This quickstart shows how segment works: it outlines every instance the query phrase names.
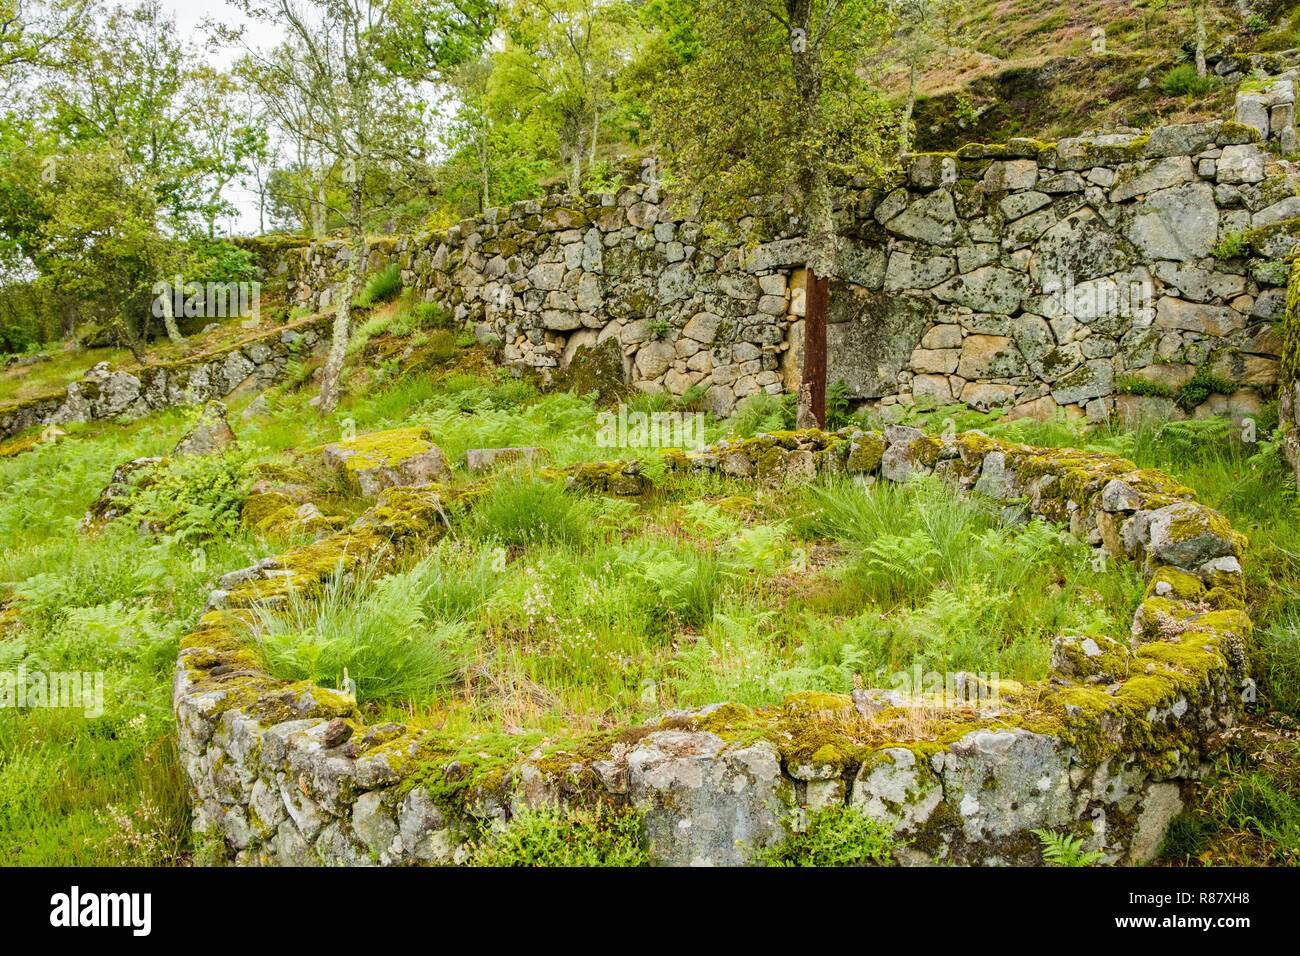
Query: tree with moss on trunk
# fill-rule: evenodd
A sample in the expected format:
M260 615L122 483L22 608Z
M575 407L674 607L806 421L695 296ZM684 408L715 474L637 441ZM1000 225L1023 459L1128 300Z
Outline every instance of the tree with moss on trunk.
M1206 51L1207 42L1206 5L1206 0L1189 0L1193 22L1194 40L1194 61L1198 77L1205 78L1207 74Z
M739 222L758 196L777 197L775 205L790 212L789 227L807 238L803 364L797 419L799 428L825 424L826 368L826 327L830 282L838 272L840 250L833 187L859 174L885 177L896 161L897 113L862 76L862 57L885 38L893 16L888 0L700 0L693 17L698 43L693 56L668 82L654 104L656 127L667 145L672 180L706 222Z
M340 399L342 372L351 333L351 309L363 286L366 268L367 216L375 203L367 186L384 171L398 170L411 178L428 174L420 133L424 124L415 85L470 55L487 35L492 20L480 0L230 0L251 19L272 24L288 38L274 56L249 48L243 74L253 79L266 97L291 96L308 109L281 111L281 116L302 116L302 126L293 132L339 165L345 186L347 231L351 247L349 265L337 297L330 349L322 372L318 411L323 418L333 412Z
M957 21L965 12L965 0L895 0L894 9L898 18L898 38L902 45L901 57L908 71L908 85L902 121L900 125L900 152L907 152L912 147L912 124L919 84L926 62L942 47L951 45L955 36Z

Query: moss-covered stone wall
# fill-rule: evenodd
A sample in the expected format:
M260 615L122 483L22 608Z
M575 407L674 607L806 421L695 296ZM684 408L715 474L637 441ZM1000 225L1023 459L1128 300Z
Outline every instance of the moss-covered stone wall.
M853 397L885 407L931 401L1008 408L1015 416L1178 417L1195 413L1255 415L1276 381L1286 277L1280 258L1300 236L1300 198L1287 168L1255 141L1259 131L1234 121L1091 134L1050 144L1024 139L997 146L969 145L954 153L913 155L896 181L877 183L861 177L841 193L837 213L845 244L831 296L829 378L843 380ZM644 389L705 390L708 408L723 415L750 394L794 390L801 370L805 244L774 202L731 226L700 222L662 193L648 164L640 180L611 194L549 197L492 210L438 233L376 239L366 252L372 269L397 264L416 297L441 302L458 322L501 344L505 360L552 372L566 367L577 348L615 339L623 355L625 377ZM343 240L282 247L265 255L299 301L324 309L338 293L351 251ZM1177 403L1181 387L1200 370L1213 372L1220 386L1200 407Z
M1289 267L1289 284L1285 315L1281 335L1283 346L1283 355L1278 378L1279 418L1285 451L1300 485L1300 260L1292 255Z
M1039 863L1038 827L1072 831L1114 863L1151 859L1190 782L1203 772L1213 735L1236 722L1247 690L1245 650L1252 624L1243 610L1242 537L1176 481L1113 456L1008 444L976 431L939 438L897 425L881 433L804 431L764 435L670 458L671 468L716 470L762 482L816 481L830 475L898 482L936 473L968 493L1000 503L1009 519L1031 515L1064 524L1109 560L1136 562L1148 582L1127 643L1083 635L1062 636L1054 649L1051 676L1037 685L1000 681L978 704L931 712L919 731L911 718L925 702L888 690L792 694L779 706L752 708L729 702L666 714L648 725L569 738L476 734L470 739L393 724L367 726L352 699L338 691L268 676L247 625L252 608L315 591L328 576L430 544L446 531L446 516L472 508L476 490L459 493L456 509L437 485L390 490L348 529L226 576L176 660L174 695L182 763L193 796L195 826L240 864L454 864L483 826L541 806L609 801L642 809L651 857L658 865L743 864L790 832L801 809L845 802L890 825L907 846L898 854L903 863ZM649 480L631 463L574 470L571 486L634 494Z
M255 394L276 382L292 359L303 360L328 339L330 318L317 316L251 335L232 345L177 362L151 365L131 371L111 370L105 362L91 369L82 379L61 390L23 400L0 404L0 440L36 427L111 418L133 419L173 407L224 398L240 390Z

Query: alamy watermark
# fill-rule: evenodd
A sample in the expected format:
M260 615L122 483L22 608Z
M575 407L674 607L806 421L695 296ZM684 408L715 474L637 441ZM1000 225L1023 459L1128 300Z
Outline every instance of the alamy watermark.
M104 672L60 672L30 671L21 663L15 671L0 670L0 709L48 708L53 709L81 709L87 718L98 718L104 714Z
M79 886L73 885L68 893L57 893L50 897L50 926L57 928L127 928L137 937L145 937L151 934L152 895L148 893L105 893L83 892Z
M915 663L911 670L897 671L891 678L892 687L907 697L918 698L933 706L949 707L956 706L992 706L998 703L1000 674L996 672L991 673L962 671L954 672L923 671L920 663Z
M698 451L706 446L705 431L707 416L701 412L652 412L630 411L625 404L620 404L617 411L603 411L597 415L598 430L595 443L601 448L678 448Z

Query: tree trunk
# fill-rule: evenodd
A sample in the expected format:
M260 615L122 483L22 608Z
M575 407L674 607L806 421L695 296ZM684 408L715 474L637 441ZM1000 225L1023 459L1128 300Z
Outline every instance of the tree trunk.
M798 427L824 427L827 365L826 330L829 279L835 268L836 240L828 173L821 144L823 136L822 93L822 64L812 25L812 0L787 0L788 21L792 30L802 31L801 37L791 34L792 72L798 96L798 117L801 134L799 178L808 248L803 366L796 421Z
M324 178L322 177L317 184L316 195L311 201L312 222L311 227L314 239L324 237L326 225L326 199Z
M574 141L571 155L572 159L568 180L569 194L576 195L580 192L582 155L584 150L583 138L580 132Z
M322 375L318 414L325 418L334 411L338 404L341 390L341 376L350 339L352 302L360 289L366 266L366 247L362 216L362 181L358 175L350 185L349 196L349 225L352 253L346 280L336 305L331 344Z
M811 267L807 273L806 304L803 365L796 424L797 428L824 428L826 423L825 405L827 368L827 315L829 278L817 275Z
M1205 50L1207 39L1205 12L1205 0L1194 0L1194 14L1196 39L1195 60L1198 77L1205 77L1207 73Z
M485 125L481 132L479 149L482 195L482 211L486 212L489 207L490 197L490 152L489 133Z
M914 59L910 64L908 90L903 117L900 126L900 153L907 153L911 147L911 127L915 106L917 82L917 67Z
M181 344L184 340L177 326L173 305L173 296L170 288L167 294L160 297L163 305L163 316L166 333L170 341L175 344ZM182 276L176 276L174 288L179 287L182 281Z
M137 337L131 330L128 323L124 317L118 316L113 323L112 327L116 338L121 346L126 347L131 353L135 362L140 366L147 365L147 359L141 343Z

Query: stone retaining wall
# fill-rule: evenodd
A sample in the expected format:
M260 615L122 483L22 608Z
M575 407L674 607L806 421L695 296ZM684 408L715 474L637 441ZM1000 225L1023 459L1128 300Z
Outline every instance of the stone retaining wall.
M1281 344L1274 325L1283 314L1286 274L1277 261L1300 234L1300 203L1290 169L1254 142L1260 131L1234 121L1090 135L1049 144L1026 139L910 158L896 187L875 188L863 178L843 191L837 214L845 239L831 306L829 379L842 379L857 400L906 405L924 397L1046 418L1058 409L1100 420L1115 410L1121 377L1146 379L1168 394L1204 367L1244 387L1205 411L1253 413L1276 380ZM725 415L746 395L794 389L801 367L804 244L772 209L741 222L732 237L685 216L661 194L648 164L640 181L615 193L520 202L434 234L377 239L368 250L372 270L396 262L419 297L444 303L458 320L503 343L505 360L548 370L565 367L577 348L614 338L623 351L626 377L644 389L705 389L708 408ZM291 298L321 309L336 295L351 250L341 239L278 251L275 270L288 278ZM1168 396L1120 395L1118 412L1182 416Z
M152 365L133 371L111 371L106 362L94 367L78 382L70 384L64 389L21 401L0 404L0 440L34 427L113 418L134 419L173 407L224 398L236 392L258 393L276 382L292 358L304 358L329 338L330 318L314 317L255 335L233 345L175 363Z
M642 809L651 857L658 865L742 864L789 833L800 808L845 803L887 823L908 843L901 862L1030 863L1040 860L1035 828L1069 829L1114 862L1151 859L1189 784L1203 772L1212 736L1235 723L1242 702L1249 620L1242 609L1241 539L1220 515L1196 503L1189 488L1113 456L1006 444L976 431L940 439L897 425L882 433L811 431L762 436L671 458L674 469L713 469L758 481L806 481L837 475L894 482L933 472L976 495L1001 502L1011 520L1025 513L1061 523L1108 554L1138 563L1149 582L1126 643L1095 635L1066 635L1055 644L1050 679L1032 686L999 681L997 705L940 712L920 739L907 731L915 702L892 691L790 694L780 706L753 708L727 703L666 715L649 725L562 741L524 734L500 749L484 734L465 740L394 724L366 726L350 696L310 684L269 677L245 623L252 607L314 592L329 575L405 549L425 547L443 533L452 498L471 508L481 485L455 492L433 486L391 490L346 531L226 576L178 657L173 695L182 765L193 795L195 829L216 836L231 858L244 865L461 863L481 826L540 806L606 801ZM634 463L580 466L569 475L574 486L634 493L645 486Z

